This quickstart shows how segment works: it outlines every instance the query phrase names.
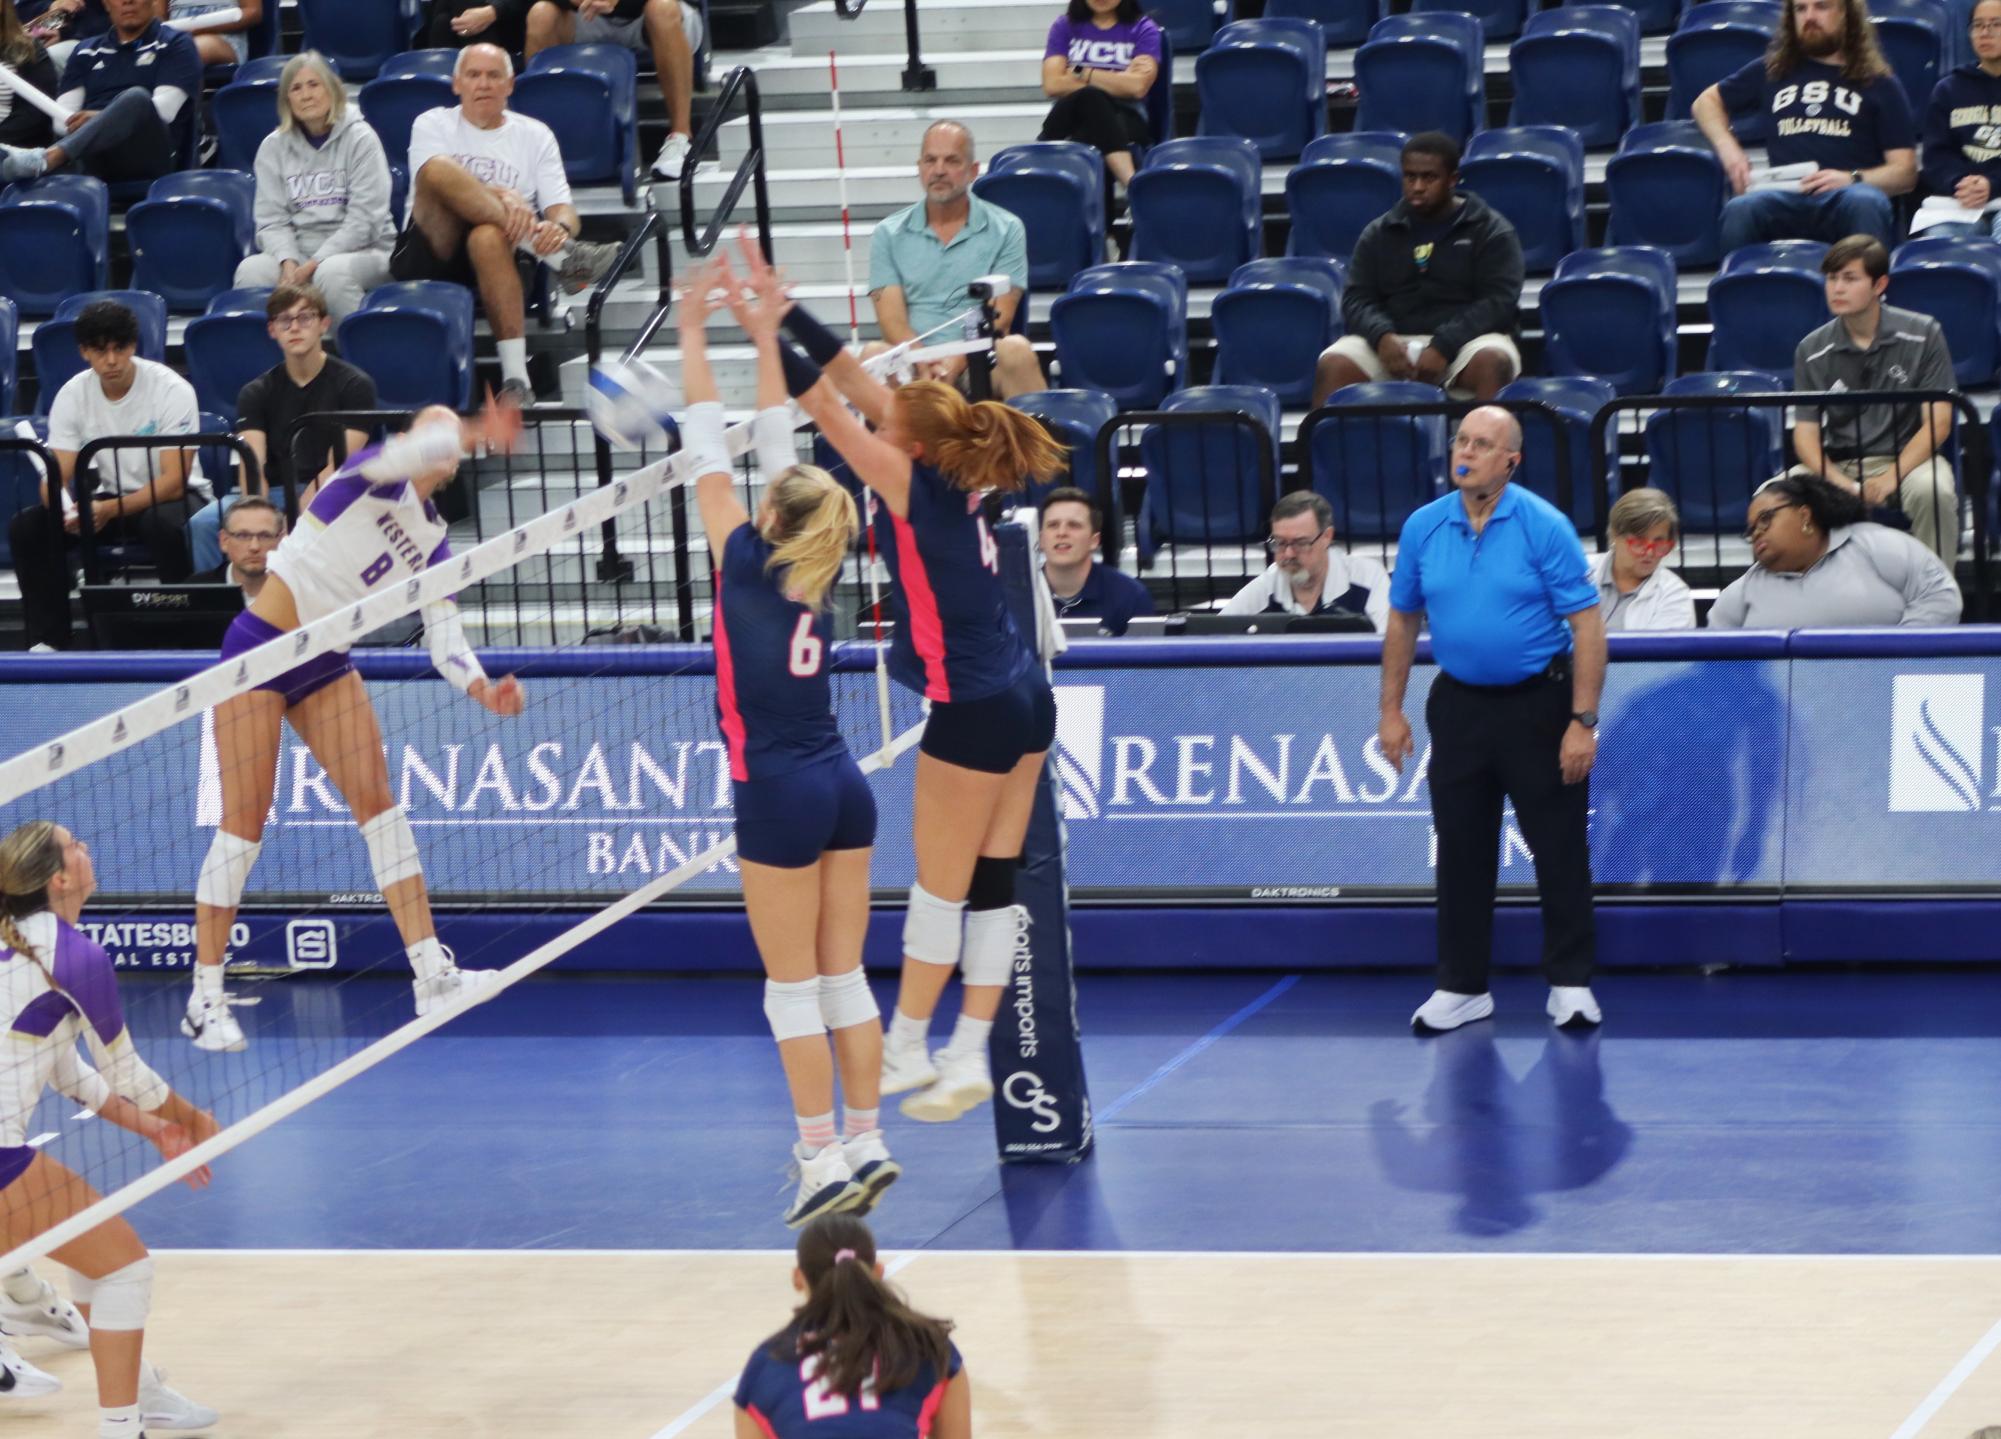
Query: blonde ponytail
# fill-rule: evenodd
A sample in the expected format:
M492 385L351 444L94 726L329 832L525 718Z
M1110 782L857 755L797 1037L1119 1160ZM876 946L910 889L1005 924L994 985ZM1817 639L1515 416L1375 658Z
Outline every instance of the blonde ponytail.
M1056 441L1036 419L994 400L971 403L953 386L937 381L919 381L903 386L897 393L897 403L904 408L910 433L923 447L925 457L960 489L971 492L992 489L1012 493L1027 489L1031 480L1046 484L1068 469L1067 448Z
M766 565L767 573L784 572L782 582L786 596L816 611L826 608L828 596L842 569L858 528L857 509L851 497L826 470L801 464L784 471L766 492L771 518L764 538L774 547Z
M56 985L46 963L24 936L18 920L48 909L47 886L64 867L64 848L59 827L53 821L39 820L25 823L0 840L0 943L34 965L53 989Z

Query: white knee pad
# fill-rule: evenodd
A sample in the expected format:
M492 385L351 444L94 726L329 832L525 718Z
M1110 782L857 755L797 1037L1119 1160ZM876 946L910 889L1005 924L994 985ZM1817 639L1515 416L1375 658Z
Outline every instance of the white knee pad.
M794 982L766 981L764 999L764 1011L775 1038L779 1041L814 1037L825 1033L821 1010L821 980L816 976L806 980Z
M71 1304L87 1307L93 1305L97 1282L77 1271L72 1269L68 1271L68 1291Z
M1026 908L1018 904L997 909L976 911L968 914L961 966L963 980L966 985L1005 985L1009 979L1018 943L1026 935L1029 923Z
M154 1273L153 1260L147 1257L98 1279L95 1285L90 1322L93 1330L112 1331L143 1331L149 1313Z
M927 892L921 885L913 883L909 889L906 917L902 938L904 954L919 961L950 967L955 966L959 959L964 901L945 901Z
M213 907L233 909L239 905L248 877L261 851L262 840L247 840L218 828L200 872L196 893L197 903Z
M367 847L378 889L384 892L392 885L421 875L422 871L415 837L404 810L399 806L385 811L361 826L360 832Z
M880 1012L863 970L859 967L841 974L821 977L819 1002L821 1015L828 1030L838 1030L879 1020Z

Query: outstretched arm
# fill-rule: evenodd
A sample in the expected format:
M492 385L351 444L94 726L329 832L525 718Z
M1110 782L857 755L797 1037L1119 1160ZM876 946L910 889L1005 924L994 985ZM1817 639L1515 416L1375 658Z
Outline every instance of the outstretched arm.
M842 397L857 408L870 426L880 426L886 420L894 392L863 368L860 361L784 293L782 278L773 270L746 231L739 232L739 248L747 265L749 285L756 294L776 293L783 301L781 312L785 325L802 348L822 369Z
M717 288L732 283L725 267L712 263L695 272L678 287L677 304L684 391L690 404L683 421L683 439L697 469L696 497L713 565L720 566L728 537L749 518L734 490L734 472L723 435L723 409L706 350L706 327L709 316L718 308Z

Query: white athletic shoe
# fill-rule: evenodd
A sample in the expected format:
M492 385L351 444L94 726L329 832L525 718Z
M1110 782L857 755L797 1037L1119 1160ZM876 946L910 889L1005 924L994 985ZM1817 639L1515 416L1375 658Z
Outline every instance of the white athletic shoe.
M862 1195L850 1208L858 1216L868 1214L879 1201L882 1195L902 1174L902 1167L890 1154L881 1130L875 1129L846 1138L842 1143L845 1160Z
M880 1093L887 1096L932 1085L938 1077L932 1059L922 1043L907 1046L894 1043L886 1037L883 1053L883 1065Z
M899 1107L905 1117L924 1122L946 1122L955 1120L968 1111L992 1098L993 1088L986 1049L982 1046L969 1052L959 1054L948 1047L937 1052L933 1057L938 1076L932 1085L909 1096Z
M676 132L669 135L657 155L652 167L652 174L660 179L672 181L679 180L685 167L689 163L691 140L690 136Z
M798 1229L820 1215L843 1212L854 1207L863 1196L863 1189L857 1184L847 1161L842 1143L836 1139L814 1154L801 1153L802 1146L794 1146L793 1165L798 1177L798 1193L783 1219L788 1227Z
M213 1409L199 1404L167 1386L165 1372L146 1362L142 1367L139 1397L142 1425L147 1429L172 1430L199 1430L215 1425L221 1416Z
M231 998L225 994L211 999L197 990L191 995L181 1027L183 1034L190 1038L198 1049L211 1052L231 1052L247 1049L247 1040L231 1009Z
M418 1018L424 1017L465 997L476 997L492 990L498 981L498 970L462 970L449 960L444 969L429 978L420 978L412 981Z
M1412 1029L1419 1034L1447 1032L1472 1022L1488 1018L1495 1012L1491 993L1469 995L1437 989L1413 1015L1411 1021Z
M40 1397L59 1392L63 1387L60 1380L25 1360L7 1344L0 1342L0 1400Z
M46 1281L42 1281L42 1297L27 1303L17 1303L0 1292L0 1334L10 1338L50 1338L71 1349L84 1349L89 1347L89 1330L79 1311Z
M1574 1029L1594 1028L1602 1023L1602 1012L1588 986L1552 986L1546 1008L1549 1015L1559 1028Z

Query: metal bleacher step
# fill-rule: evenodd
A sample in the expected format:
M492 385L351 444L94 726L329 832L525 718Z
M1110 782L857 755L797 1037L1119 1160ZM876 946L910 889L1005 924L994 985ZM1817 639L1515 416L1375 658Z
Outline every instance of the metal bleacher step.
M924 0L920 13L922 47L926 64L935 64L934 56L1041 48L1055 13L1049 6L1023 5L1014 0ZM831 0L815 0L789 16L789 42L793 54L824 56L829 50L887 54L901 53L905 46L904 11L900 4L872 3L852 20L842 20Z
M927 96L930 101L955 104L1028 103L1041 99L1039 68L1043 50L1040 42L1022 49L992 49L924 55L936 78L936 89ZM732 63L749 64L756 70L760 95L767 110L827 107L831 86L827 53L774 48L732 57ZM902 89L902 76L908 62L899 37L895 46L880 53L850 53L847 43L837 49L837 72L843 107L897 104L910 98Z

